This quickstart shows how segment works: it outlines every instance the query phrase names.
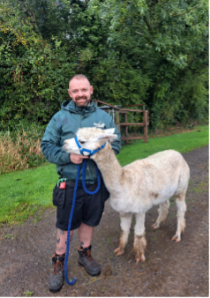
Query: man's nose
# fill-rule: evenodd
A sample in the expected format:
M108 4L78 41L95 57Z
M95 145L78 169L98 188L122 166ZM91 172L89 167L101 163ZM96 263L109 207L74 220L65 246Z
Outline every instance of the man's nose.
M78 93L79 96L82 96L83 95L83 91L81 90L79 90Z

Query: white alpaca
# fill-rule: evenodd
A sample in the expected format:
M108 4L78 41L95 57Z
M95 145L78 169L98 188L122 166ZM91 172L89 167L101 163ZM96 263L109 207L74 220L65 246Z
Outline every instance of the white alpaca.
M181 232L184 232L185 226L185 213L186 209L185 196L188 186L190 174L189 166L184 159L181 154L173 150L168 150L154 154L144 159L138 160L129 164L124 167L121 167L113 151L109 142L107 142L105 147L90 157L95 161L103 177L105 185L110 193L110 203L113 209L120 213L122 234L119 241L119 247L114 251L119 255L123 254L125 246L127 243L133 213L135 214L136 222L134 229L135 233L134 240L134 250L136 262L145 261L145 257L144 252L146 247L145 228L145 213L154 205L159 205L159 214L155 223L152 227L155 229L159 228L160 224L165 221L168 213L169 205L169 199L174 196L177 207L177 228L176 233L172 239L177 242L181 240ZM76 134L81 147L91 150L97 149L107 140L112 141L118 137L114 133L114 129L103 130L95 128L81 128ZM74 138L64 141L64 150L70 153L80 154L80 152Z

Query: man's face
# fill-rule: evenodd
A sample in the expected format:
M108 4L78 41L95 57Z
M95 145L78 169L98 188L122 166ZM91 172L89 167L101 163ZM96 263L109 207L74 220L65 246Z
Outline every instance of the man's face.
M68 91L69 95L77 106L79 107L83 107L88 105L90 104L91 96L93 92L93 86L90 86L90 84L88 80L86 79L72 79L69 85L69 87Z

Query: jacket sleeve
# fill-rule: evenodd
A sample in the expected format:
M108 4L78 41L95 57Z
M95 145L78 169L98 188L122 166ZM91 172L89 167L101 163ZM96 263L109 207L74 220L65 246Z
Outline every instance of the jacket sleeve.
M41 142L41 148L42 152L47 160L51 163L53 163L57 165L64 165L70 163L71 163L70 158L70 154L66 152L62 149L62 145L60 143L61 136L62 130L62 121L59 119L58 114L55 114L49 123L44 134L44 136Z
M114 133L118 135L118 137L115 141L114 140L111 144L113 150L116 156L120 151L121 149L121 135L116 126L111 117L110 116L110 120L107 126L107 128L115 128L115 132Z

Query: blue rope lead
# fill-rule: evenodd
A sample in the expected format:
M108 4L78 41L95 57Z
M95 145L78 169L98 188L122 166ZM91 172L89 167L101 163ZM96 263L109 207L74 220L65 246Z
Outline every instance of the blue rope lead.
M92 195L96 194L100 188L101 184L99 172L97 165L96 166L96 172L98 184L97 189L92 192L91 192L86 188L85 181L85 175L87 164L87 159L85 160L84 161L82 172L82 184L83 188L87 194Z
M80 165L79 163L77 170L77 175L74 188L73 198L71 211L68 225L67 238L66 249L66 253L64 266L65 280L68 285L74 285L76 281L75 277L74 279L73 277L72 281L70 281L68 280L67 267L69 253L70 245L70 233L71 225L73 217L74 210L76 198L77 189L79 180L80 170Z
M74 285L76 281L76 279L74 278L70 281L68 280L67 267L69 253L70 247L70 235L71 225L73 217L74 210L76 198L77 191L80 173L80 164L78 164L77 173L77 175L74 188L72 206L69 221L68 225L67 238L66 249L66 253L64 267L65 280L68 285ZM87 193L91 195L94 194L96 194L100 188L100 184L101 184L99 172L97 165L96 166L96 170L98 185L95 191L91 192L87 190L85 183L85 173L87 164L87 160L85 160L83 165L82 174L83 174L82 178L82 182L83 188L85 191Z

